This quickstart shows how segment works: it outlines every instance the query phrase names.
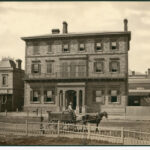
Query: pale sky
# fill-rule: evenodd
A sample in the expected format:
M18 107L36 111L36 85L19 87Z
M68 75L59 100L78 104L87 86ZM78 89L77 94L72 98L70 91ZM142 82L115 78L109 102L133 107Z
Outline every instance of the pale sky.
M132 32L131 37L131 45L129 53L129 68L144 73L150 66L150 2L0 2L0 58L8 56L15 59L20 58L23 60L23 67L24 69L25 51L25 43L19 38L26 36L46 34L50 34L52 28L59 28L62 33L62 22L67 20L68 26L68 32L77 32L116 31L123 31L123 19L126 18L128 19L128 29Z

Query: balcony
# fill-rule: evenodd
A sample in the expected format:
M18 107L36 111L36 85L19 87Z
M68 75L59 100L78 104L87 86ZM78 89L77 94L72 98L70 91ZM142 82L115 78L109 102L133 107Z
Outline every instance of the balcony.
M57 73L53 73L49 74L45 73L27 74L25 76L25 80L48 80L63 79L122 79L127 78L127 74L125 73L101 73L89 72L88 74L85 72L55 72Z

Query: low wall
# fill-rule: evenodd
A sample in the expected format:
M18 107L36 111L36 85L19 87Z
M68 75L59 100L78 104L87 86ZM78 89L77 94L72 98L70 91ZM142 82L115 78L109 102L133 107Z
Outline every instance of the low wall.
M150 120L150 107L148 106L126 106L126 118L125 116L126 119L137 120Z
M127 117L128 115L137 116L150 116L150 107L148 106L127 106L126 109L126 113Z

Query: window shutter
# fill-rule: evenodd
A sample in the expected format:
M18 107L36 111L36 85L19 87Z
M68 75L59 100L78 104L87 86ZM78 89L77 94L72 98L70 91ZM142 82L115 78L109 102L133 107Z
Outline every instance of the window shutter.
M41 92L42 91L38 90L38 101L42 100L41 99Z
M93 102L97 101L96 100L96 91L94 89L93 94Z
M120 95L118 96L117 97L118 104L121 104L121 96Z
M102 104L106 103L105 102L105 97L104 96L100 97L102 98Z
M30 101L33 101L33 91L30 91Z
M44 91L44 101L46 101L47 95L47 91L45 89Z
M108 95L111 95L111 90L108 90Z
M31 73L34 73L34 64L32 64L31 67Z
M120 90L117 90L117 95L120 95Z
M96 68L97 62L94 62L94 72L96 72Z
M52 101L55 102L55 92L56 91L52 90Z
M120 73L120 62L117 62L118 73L119 71Z
M38 64L38 73L41 73L41 64Z
M111 96L108 96L108 102L110 105L111 101Z

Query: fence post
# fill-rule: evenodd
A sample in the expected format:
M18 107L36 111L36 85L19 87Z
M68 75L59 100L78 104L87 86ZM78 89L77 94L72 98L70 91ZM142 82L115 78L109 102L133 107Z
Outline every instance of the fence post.
M28 120L26 120L26 134L28 137Z
M90 139L90 130L91 126L90 128L90 123L88 123L88 134L87 139Z
M57 134L59 137L60 131L60 122L58 120L57 129Z
M121 131L121 139L123 146L124 144L124 128L122 126Z

